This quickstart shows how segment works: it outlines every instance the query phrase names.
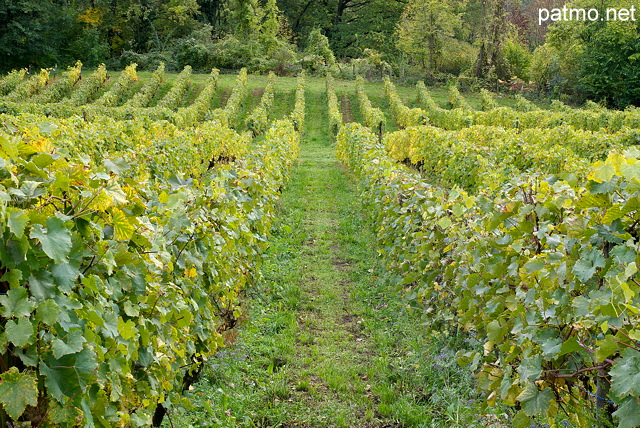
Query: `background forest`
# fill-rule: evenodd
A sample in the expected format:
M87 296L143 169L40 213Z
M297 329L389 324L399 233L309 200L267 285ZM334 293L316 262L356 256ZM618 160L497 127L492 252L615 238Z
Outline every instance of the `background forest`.
M251 72L274 71L281 75L292 75L303 69L313 73L322 73L329 69L342 78L362 74L372 78L386 74L405 79L422 79L433 84L452 82L534 92L575 102L591 99L617 108L640 103L640 42L637 22L559 22L550 26L538 24L538 9L564 6L589 8L628 7L634 3L622 0L587 0L567 2L560 0L454 0L445 2L431 0L9 0L0 1L0 72L21 68L64 67L80 59L86 67L106 63L111 68L121 68L134 61L139 68L153 70L163 61L169 70L178 70L189 63L195 70L206 71L214 67L231 71L247 66Z

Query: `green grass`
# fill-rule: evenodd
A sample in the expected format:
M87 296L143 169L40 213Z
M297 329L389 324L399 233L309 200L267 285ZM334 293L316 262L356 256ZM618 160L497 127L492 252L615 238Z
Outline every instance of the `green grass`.
M507 416L484 411L469 372L457 366L454 356L456 348L472 346L461 339L433 333L428 327L421 311L410 308L387 286L376 260L375 240L357 201L355 185L335 158L335 152L328 131L323 79L307 79L307 130L303 140L301 156L283 193L263 267L264 280L247 294L247 317L234 343L220 352L206 365L202 379L189 393L194 403L193 409L173 408L164 426L285 427L440 427L506 426ZM295 80L279 78L273 117L283 117L292 109ZM248 80L251 89L267 82L253 76ZM223 88L233 84L233 80L224 76L220 83ZM352 90L347 93L357 115Z

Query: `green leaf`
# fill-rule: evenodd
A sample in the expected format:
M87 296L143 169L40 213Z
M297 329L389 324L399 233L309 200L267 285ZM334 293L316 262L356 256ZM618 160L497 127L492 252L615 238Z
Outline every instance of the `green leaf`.
M12 233L18 238L22 238L24 234L24 230L26 226L29 221L29 217L26 211L14 207L10 207L6 209L8 214L7 223L9 228Z
M51 299L49 299L40 303L36 310L36 320L45 324L51 326L56 323L61 312L61 310L56 302Z
M597 249L594 249L589 252L585 251L581 253L581 257L575 264L573 268L573 272L580 281L587 282L595 274L598 267L604 267L604 258L601 252Z
M626 162L621 163L620 167L620 171L623 177L629 181L636 180L640 180L640 162L634 161L634 163L630 164Z
M22 285L9 290L6 295L0 296L0 303L2 306L2 316L6 318L19 317L28 317L33 310L34 304L29 298L27 290Z
M603 361L607 358L611 357L618 350L620 346L614 339L612 335L607 334L603 340L598 340L596 343L595 356L597 361Z
M554 358L561 351L563 344L561 338L549 338L540 344L542 350L545 357L549 359Z
M18 356L23 363L27 366L32 367L36 367L39 361L38 350L32 346L27 348L14 350L14 354Z
M608 204L606 197L600 194L596 194L590 193L592 194L587 194L578 201L576 205L576 209L581 210L586 208L601 207L607 206Z
M525 381L526 380L532 381L541 376L542 370L541 366L542 362L542 358L541 354L536 356L529 356L524 359L518 369L520 376L521 380Z
M137 333L136 325L131 319L125 322L119 317L118 324L118 331L120 335L121 335L123 339L128 340L134 337Z
M616 172L614 165L608 162L606 163L600 161L594 164L593 169L593 176L596 181L603 182L607 182L612 179Z
M44 168L48 166L55 161L55 159L51 154L47 153L39 153L39 154L35 156L32 158L32 162L40 168Z
M619 406L617 410L612 414L619 421L618 428L637 428L637 422L640 421L640 405L637 398L633 397L626 397L623 401Z
M73 397L79 401L88 384L95 382L95 369L98 367L94 352L85 347L81 352L73 354L66 355L59 359L55 359L51 354L46 361L40 361L40 371L46 377L45 382L48 391L55 399L60 401L62 396Z
M131 301L126 301L124 304L124 311L127 315L131 317L135 317L139 316L140 312L139 306L138 305L134 305Z
M616 363L610 371L611 379L611 391L617 396L622 398L628 395L636 397L640 396L640 353L636 351L625 352L623 358L616 359Z
M40 271L35 278L32 274L29 278L29 286L30 290L34 297L38 300L44 300L53 297L55 293L54 286L51 273L47 271Z
M57 124L48 122L45 122L38 124L39 131L44 134L50 134L60 127Z
M500 325L499 321L493 319L487 326L487 337L489 340L497 343L502 341L506 333L508 328Z
M534 273L539 271L544 267L546 263L545 259L541 258L539 258L529 262L524 265L525 270L529 273Z
M8 371L0 375L0 399L7 413L12 419L17 420L23 413L27 405L36 406L38 394L36 377L33 374L19 373L17 367L11 367Z
M13 320L7 321L6 326L7 339L15 345L15 346L20 348L30 344L34 337L34 328L29 319L25 317L19 318L17 323Z
M69 333L64 342L59 339L55 339L52 345L53 353L55 358L60 358L65 355L80 352L83 348L83 344L87 340L83 337L83 333L80 329L74 328L69 331Z
M628 213L622 206L621 204L617 204L610 207L605 214L602 219L602 223L608 224L622 217Z
M19 155L19 144L20 140L17 138L15 138L10 141L4 137L0 136L0 154L3 154L5 158L10 159L16 159Z
M539 392L537 385L529 383L521 394L516 398L521 402L523 411L529 416L546 416L550 409L550 405L554 396L549 387Z
M81 401L81 408L83 412L86 421L83 425L84 428L95 428L95 425L93 417L90 406L87 400L87 397L83 397Z
M441 228L446 229L450 227L452 223L450 219L447 217L442 217L438 222L438 224Z
M4 274L0 279L0 281L8 283L11 288L19 287L21 283L22 279L22 271L18 269L11 269Z
M559 356L561 356L569 353L582 351L584 348L581 347L575 337L570 338L564 342L562 344L561 350Z
M64 222L60 219L56 217L51 217L46 220L47 227L46 229L39 225L34 225L30 234L31 238L38 239L42 245L43 251L52 259L58 263L62 263L66 261L72 247L71 236L68 229L64 228Z
M59 289L65 292L71 292L74 282L80 275L80 271L79 267L74 264L63 262L57 264L51 269L54 279L55 284L58 285Z
M512 427L515 428L527 428L531 426L531 419L525 414L523 410L521 410L517 412L512 421Z

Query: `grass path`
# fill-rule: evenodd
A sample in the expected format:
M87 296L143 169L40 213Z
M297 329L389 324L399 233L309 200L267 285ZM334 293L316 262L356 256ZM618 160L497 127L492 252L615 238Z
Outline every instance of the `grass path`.
M453 339L435 335L425 328L418 311L413 311L398 299L377 276L375 241L363 216L350 178L336 160L333 145L329 135L323 86L312 86L307 90L307 127L299 161L282 196L278 215L263 271L265 279L262 286L252 291L247 320L233 345L221 351L205 371L203 379L190 393L196 404L192 410L175 409L164 426L285 427L317 427L494 426L479 418L470 377L454 363Z

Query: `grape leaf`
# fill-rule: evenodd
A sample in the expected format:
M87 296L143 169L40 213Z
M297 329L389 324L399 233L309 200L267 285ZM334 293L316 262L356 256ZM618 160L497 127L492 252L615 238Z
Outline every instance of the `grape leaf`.
M30 236L39 240L42 245L43 252L52 259L59 263L65 262L72 248L71 237L68 229L64 228L64 222L60 219L56 217L49 217L46 222L46 229L39 225L34 225L31 232Z
M614 165L600 161L593 164L593 177L596 181L601 182L607 182L611 180L616 173Z
M126 240L130 239L134 231L134 227L130 224L125 215L121 210L117 209L113 209L111 214L114 232L114 236L116 240Z
M626 352L622 358L616 360L616 363L610 372L611 376L611 391L617 396L622 398L628 395L636 397L640 395L640 354L636 351L631 351L634 353Z
M110 197L111 201L116 205L121 205L126 204L127 200L126 195L118 183L114 181L110 181L107 185L103 190L104 194Z
M637 423L640 419L640 405L635 397L627 397L619 406L617 410L612 414L619 420L618 428L637 428Z
M29 280L29 288L34 297L38 300L44 300L53 297L55 292L51 273L47 271L41 271L36 273L37 276L30 275Z
M123 339L128 340L134 337L137 333L136 324L131 320L124 322L121 317L118 322L118 331Z
M34 335L34 328L29 319L25 317L19 318L17 323L13 320L7 321L6 327L7 339L13 343L17 347L21 348L31 343Z
M46 361L41 360L40 365L40 372L46 376L45 383L47 390L55 399L60 400L63 395L70 397L79 397L86 388L89 383L95 381L94 371L97 367L95 352L85 348L80 353L66 355L59 359L55 359L51 354Z
M83 344L87 340L83 337L83 333L80 329L74 328L70 330L65 342L59 339L54 339L52 346L53 353L55 358L60 358L65 355L80 352L83 348Z
M623 177L629 181L634 180L640 180L640 162L636 161L631 164L627 162L622 162L620 165L620 171Z
M550 408L550 404L553 397L553 393L548 387L540 392L535 384L529 383L521 394L517 398L522 404L522 408L528 416L543 416L547 414Z
M24 287L20 286L19 287L13 288L8 291L6 295L0 296L0 303L3 307L2 312L2 316L6 318L17 317L26 317L30 315L32 310L33 310L34 304L29 298L27 290Z
M11 232L18 238L22 238L24 234L24 230L26 226L29 221L28 213L18 208L10 207L7 210L8 216L7 220L7 224Z
M527 416L523 410L521 410L517 412L512 421L512 424L513 428L527 428L531 426L531 421L529 417Z
M542 363L542 358L541 354L536 356L531 356L524 358L521 364L518 368L518 372L522 380L532 380L536 379L541 375L542 371L541 365Z
M598 340L596 343L595 356L597 361L603 361L607 358L611 357L617 351L620 346L615 340L613 336L608 333L603 340Z
M31 374L20 373L16 367L11 367L8 371L0 375L0 399L7 413L12 419L17 420L23 413L27 405L36 406L38 394L36 377Z
M604 258L601 252L596 249L591 250L593 251L581 253L581 257L575 264L573 268L573 272L580 281L585 282L589 280L595 273L597 267L604 267Z
M79 267L75 264L64 262L55 265L51 270L55 283L61 291L66 292L71 292L74 282L80 275L80 271Z
M578 352L583 350L584 348L580 345L575 337L572 337L562 343L562 347L559 356L560 356L573 352Z

